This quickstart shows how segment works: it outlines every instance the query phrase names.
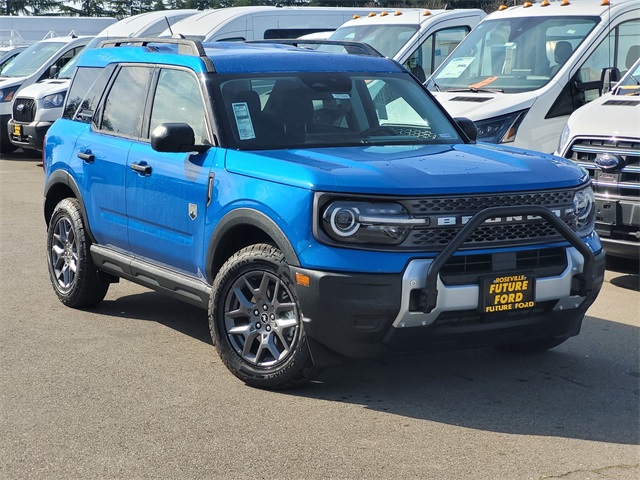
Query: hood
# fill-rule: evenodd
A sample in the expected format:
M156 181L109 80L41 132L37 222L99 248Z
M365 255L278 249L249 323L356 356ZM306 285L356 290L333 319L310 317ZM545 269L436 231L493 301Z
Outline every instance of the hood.
M531 108L537 98L533 92L529 92L514 94L474 92L470 91L454 92L448 91L446 92L432 92L435 97L452 117L466 117L474 121L478 121L488 119L510 113Z
M48 79L27 86L20 90L18 96L22 98L32 98L38 100L46 96L65 92L69 89L70 80L66 79Z
M570 161L550 155L492 144L479 144L340 147L252 152L229 150L226 157L226 167L230 172L313 190L352 193L407 195L482 193L550 189L578 186L589 179L585 171Z
M607 137L612 136L635 138L640 138L640 97L608 94L601 97L576 110L569 119L568 124L571 136Z
M15 85L19 85L23 83L26 79L27 77L21 76L23 77L1 77L0 75L0 88L3 88Z

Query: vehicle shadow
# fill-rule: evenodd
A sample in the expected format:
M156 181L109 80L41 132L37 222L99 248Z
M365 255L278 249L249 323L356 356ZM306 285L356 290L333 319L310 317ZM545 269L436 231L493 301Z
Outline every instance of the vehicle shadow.
M37 167L42 165L42 155L38 152L24 152L21 148L10 153L0 152L0 161L4 160L15 161L22 161L33 162L37 163Z
M640 291L640 262L623 258L611 257L607 257L607 270L615 272L615 276L611 278L610 283L618 287L636 291Z
M638 327L587 316L580 335L551 351L534 355L517 355L504 353L491 348L424 354L397 355L374 359L351 361L342 366L328 369L315 381L308 386L278 394L354 404L376 411L468 428L524 435L556 436L623 444L638 444L640 440L640 377L639 358L640 331ZM157 322L211 345L205 310L170 299L153 291L105 301L94 311L105 315Z

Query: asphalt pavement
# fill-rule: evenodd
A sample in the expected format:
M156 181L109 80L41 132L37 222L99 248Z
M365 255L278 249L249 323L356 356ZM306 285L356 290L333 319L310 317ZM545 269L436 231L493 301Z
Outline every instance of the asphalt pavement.
M304 388L282 393L248 388L229 373L217 356L208 334L206 312L125 281L112 286L104 302L92 310L71 310L56 299L49 281L45 259L45 227L42 211L43 174L39 160L18 153L0 156L0 479L178 478L183 479L561 479L640 479L640 300L638 264L626 261L610 262L603 291L588 313L581 334L545 354L518 356L487 349L404 356L355 362L325 371L317 381Z

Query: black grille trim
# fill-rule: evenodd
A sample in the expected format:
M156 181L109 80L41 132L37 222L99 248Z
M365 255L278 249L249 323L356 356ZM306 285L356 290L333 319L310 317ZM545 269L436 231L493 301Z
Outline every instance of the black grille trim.
M22 123L28 123L32 122L35 117L36 107L35 100L30 98L21 98L19 97L14 101L12 115L14 121Z

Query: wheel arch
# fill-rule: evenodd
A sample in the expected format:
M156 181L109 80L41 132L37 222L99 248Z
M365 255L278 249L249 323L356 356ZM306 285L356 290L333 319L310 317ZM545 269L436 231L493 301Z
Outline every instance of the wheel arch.
M92 242L94 239L91 231L84 203L78 186L74 179L68 172L61 170L55 170L49 177L45 186L44 199L44 218L47 225L48 225L57 204L63 199L73 197L78 201L88 235Z
M206 275L212 282L216 273L230 256L244 247L258 243L272 243L282 251L288 264L294 266L299 266L298 257L293 247L282 230L273 220L263 213L252 209L242 208L233 211L224 216L217 225L210 239L206 256Z

